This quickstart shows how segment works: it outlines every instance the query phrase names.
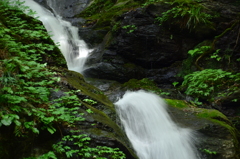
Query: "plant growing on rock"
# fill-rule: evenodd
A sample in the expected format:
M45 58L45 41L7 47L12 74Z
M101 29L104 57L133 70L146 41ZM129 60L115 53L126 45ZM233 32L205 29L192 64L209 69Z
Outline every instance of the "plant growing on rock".
M61 154L63 154L68 158L70 158L74 156L77 157L82 157L80 158L85 159L89 158L92 159L92 158L101 159L124 159L126 158L125 154L121 151L119 151L119 148L114 148L103 146L97 146L96 148L90 147L90 144L91 138L84 134L76 135L78 134L74 135L68 135L63 137L61 141L56 144L53 145L53 149L57 152ZM75 144L75 148L72 148L66 145L69 142L73 143L74 146Z
M126 25L121 28L126 29L128 34L129 34L135 31L137 28L135 25Z
M163 15L156 18L157 22L161 25L166 22L171 22L169 23L177 25L181 28L186 28L190 30L196 29L195 28L199 25L205 25L210 27L213 28L212 23L210 20L215 16L205 12L206 8L200 4L195 1L191 0L183 0L185 1L179 0L174 0L176 1L168 2L169 1L163 2L169 4L173 7L172 8L161 14Z
M198 100L200 99L205 100L209 102L216 102L214 97L226 96L230 96L233 92L239 90L237 89L240 83L240 73L234 74L230 72L224 71L220 69L204 69L206 70L198 71L194 72L185 76L181 88L185 88L185 92L186 94L195 98L195 103L199 104L203 104ZM225 92L230 92L231 89L231 93L221 93L222 91Z

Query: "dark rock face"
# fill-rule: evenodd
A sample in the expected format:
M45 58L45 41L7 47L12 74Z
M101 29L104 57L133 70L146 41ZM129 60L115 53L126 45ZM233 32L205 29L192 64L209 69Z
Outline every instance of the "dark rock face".
M175 32L157 24L155 20L158 8L159 9L158 14L162 13L161 12L160 6L155 6L145 10L139 7L139 9L130 11L122 15L119 19L121 22L119 30L112 34L108 33L101 44L93 54L89 59L90 68L85 71L85 76L116 80L122 82L127 81L132 78L139 78L137 79L148 77L155 80L158 83L164 85L171 85L172 82L177 80L176 75L181 66L174 64L178 61L181 61L187 57L187 51L192 48L201 41L201 38L191 37L190 34L181 33L175 34ZM96 40L91 40L87 37L89 43L96 46ZM133 67L128 69L124 69L125 64L130 63ZM100 34L94 38L100 40L102 36ZM89 30L87 29L81 28L81 32ZM166 75L160 74L158 73L166 73ZM93 65L92 61L96 61Z
M116 80L116 81L125 82L132 78L136 78L140 79L144 77L146 73L145 69L130 62L120 56L118 56L115 52L108 50L106 50L101 53L97 54L93 54L96 55L102 54L104 55L100 58L103 60L98 61L99 57L98 56L92 57L91 62L96 63L92 65L91 64L89 68L85 70L84 75L84 76L89 77L101 79ZM101 50L102 49L98 50L101 51Z
M79 36L87 43L90 48L94 48L98 46L100 44L101 44L105 36L108 32L107 30L94 30L90 28L85 28L81 26L84 26L84 22L76 23L74 21L73 25L78 26L79 26ZM78 25L83 24L80 26Z
M218 2L204 2L204 5L212 11L219 13L219 17L213 19L213 26L215 26L215 30L212 28L208 28L201 26L194 31L190 32L187 30L177 28L177 26L159 26L156 22L155 18L168 9L170 6L151 5L144 9L140 8L128 12L117 18L121 22L119 29L109 37L108 33L103 40L102 44L102 48L95 53L101 56L96 60L98 64L94 63L93 67L86 70L86 73L91 77L97 77L105 79L113 79L121 82L132 78L129 74L127 70L121 70L122 66L119 63L131 63L143 69L141 69L135 73L139 76L134 78L142 78L147 77L153 79L158 83L165 86L170 86L172 82L182 80L175 76L182 70L182 67L181 61L187 58L187 52L201 42L207 39L213 40L215 36L219 35L232 25L232 22L236 17L239 11L239 8L227 2L222 3ZM221 37L216 44L216 49L221 49L227 46L233 47L236 43L238 30L236 28L235 31L231 31L225 36ZM95 31L96 38L99 42L103 36L97 28L92 27ZM87 42L96 47L96 40L93 38ZM105 74L106 68L102 66L111 66L111 71ZM81 32L87 31L87 29L82 28ZM238 47L236 47L234 52L238 52ZM118 63L112 59L118 59ZM124 29L125 26L129 26L128 28ZM116 74L116 72L121 72L123 73ZM108 53L111 52L111 57ZM86 35L86 39L89 39ZM238 57L237 53L235 56ZM92 62L89 63L91 66Z
M54 8L54 10L57 14L61 16L65 19L73 23L74 24L83 22L84 21L80 18L74 18L74 16L82 11L87 7L91 0L60 0L62 1L54 0L49 1L47 0L34 0L43 6L51 10Z
M139 10L129 12L123 15L123 19L122 24L123 27L129 24L136 26L136 30L131 33L126 29L121 29L120 32L116 38L117 44L114 45L118 54L123 57L133 62L140 66L148 69L159 68L170 65L177 60L182 60L184 57L181 46L181 40L177 37L173 39L171 32L168 31L154 23L154 18L145 13L144 13L142 9L137 9Z

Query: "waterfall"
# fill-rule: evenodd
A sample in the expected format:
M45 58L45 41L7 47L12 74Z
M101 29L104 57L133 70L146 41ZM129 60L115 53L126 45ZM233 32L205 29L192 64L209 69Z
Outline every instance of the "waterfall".
M48 10L32 0L25 0L25 1L24 5L27 6L32 10L36 12L36 13L35 17L39 17L37 18L42 22L46 29L52 37L51 37L55 44L59 45L59 48L64 56L66 60L67 64L69 70L71 70L82 73L84 69L84 65L86 61L88 55L92 50L88 48L86 43L82 40L80 38L78 34L78 30L77 28L73 26L68 22L63 20L62 17L55 12L53 13ZM54 12L54 8L52 8L53 10Z
M166 105L163 99L156 95L155 94L143 91L138 91L136 92L126 92L122 99L121 99L115 103L117 112L126 133L133 147L137 154L140 159L197 159L197 153L195 150L193 141L193 133L190 129L182 128L178 126L174 123L166 110Z
M164 101L158 96L152 93L141 91L135 92L127 92L120 100L115 103L117 112L127 135L135 151L140 159L198 159L194 146L193 137L194 139L193 131L189 129L180 127L173 122L166 110L167 107ZM54 13L51 12L32 0L26 0L24 5L29 6L31 10L36 11L36 17L41 20L46 29L52 36L53 41L57 44L59 44L59 48L67 61L68 69L76 71L80 73L84 71L84 65L88 55L92 50L89 49L84 41L80 39L77 28L73 26L68 22L63 20L61 16L55 10L54 6L50 0L47 1L49 5L53 9Z

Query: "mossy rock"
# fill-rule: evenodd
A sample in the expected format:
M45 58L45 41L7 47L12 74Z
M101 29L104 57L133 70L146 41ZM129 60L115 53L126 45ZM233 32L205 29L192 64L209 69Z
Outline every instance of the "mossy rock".
M203 156L207 158L216 159L227 159L238 158L238 153L239 144L238 140L239 136L239 132L237 130L228 118L223 114L217 110L211 109L199 108L192 104L182 100L164 99L169 106L169 112L172 116L172 119L177 123L184 127L192 128L197 134L196 139L198 140L197 147ZM215 152L211 154L208 152ZM207 152L204 150L210 150Z
M106 1L99 0L95 0L85 10L78 15L78 17L83 17L89 20L93 21L97 20L96 25L95 23L94 29L105 29L110 30L111 28L111 24L115 23L114 20L114 18L116 18L120 16L124 13L130 10L132 10L136 8L141 6L141 4L143 3L132 0L122 0L118 1L114 0L104 0Z
M167 96L171 93L167 92L166 92L158 87L156 83L152 80L147 78L144 78L139 80L137 79L131 79L127 82L124 83L123 86L125 89L133 90L133 91L142 89L147 91L152 92L165 97L166 96ZM130 66L131 68L131 65Z
M72 90L79 90L77 95L81 101L82 105L81 110L85 115L84 116L86 120L76 126L80 130L84 133L89 135L92 139L92 142L96 144L96 145L101 144L106 144L108 147L111 142L117 145L128 154L128 157L132 157L137 158L125 134L116 121L117 117L113 103L97 88L90 84L86 82L81 74L77 72L66 70L58 70L61 71L61 82L63 91ZM90 99L95 101L95 104L91 104L84 101L84 99ZM86 109L90 109L92 112L89 113Z

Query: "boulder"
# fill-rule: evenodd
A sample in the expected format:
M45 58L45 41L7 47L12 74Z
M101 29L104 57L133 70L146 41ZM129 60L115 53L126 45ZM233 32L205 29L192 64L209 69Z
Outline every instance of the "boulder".
M196 133L196 146L200 154L201 158L208 159L239 159L239 144L238 140L239 136L239 132L228 118L219 111L214 109L210 109L198 108L192 105L185 101L181 100L165 99L169 106L169 112L172 116L172 119L181 126L193 129Z

